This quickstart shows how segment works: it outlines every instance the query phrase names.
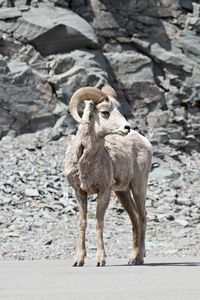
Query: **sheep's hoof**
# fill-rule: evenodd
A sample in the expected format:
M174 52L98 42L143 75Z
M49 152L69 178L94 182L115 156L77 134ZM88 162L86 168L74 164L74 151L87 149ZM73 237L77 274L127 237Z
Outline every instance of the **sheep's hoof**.
M73 265L73 267L82 267L84 265L84 261L80 260L82 261L77 262L77 260Z
M104 267L106 263L106 261L104 260L101 261L96 263L98 264L95 266L100 267Z
M144 262L143 258L137 258L133 259L130 259L128 263L130 265L140 265L144 264Z

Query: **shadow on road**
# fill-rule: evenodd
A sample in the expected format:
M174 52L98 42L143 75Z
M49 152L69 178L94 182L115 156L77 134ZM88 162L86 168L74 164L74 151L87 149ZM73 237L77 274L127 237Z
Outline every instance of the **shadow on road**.
M185 267L187 266L192 267L190 266L195 267L193 266L198 267L200 267L200 262L177 262L169 263L171 262L167 263L161 263L157 262L159 263L148 263L141 265L131 265L127 264L111 265L107 265L107 267L138 267L168 267L170 266L175 267L179 266L177 267Z

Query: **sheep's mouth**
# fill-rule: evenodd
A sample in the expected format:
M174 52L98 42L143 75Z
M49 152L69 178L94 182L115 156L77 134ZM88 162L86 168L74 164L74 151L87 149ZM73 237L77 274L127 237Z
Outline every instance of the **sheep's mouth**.
M122 131L122 130L119 131L119 135L125 136L126 135L131 131L127 129L126 131Z

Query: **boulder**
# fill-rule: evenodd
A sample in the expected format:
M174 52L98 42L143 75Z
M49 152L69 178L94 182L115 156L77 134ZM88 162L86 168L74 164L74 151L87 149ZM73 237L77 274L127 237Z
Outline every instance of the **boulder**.
M55 53L59 53L67 51L71 49L87 47L96 48L98 47L98 43L97 38L91 26L83 19L76 14L69 10L57 7L37 8L31 7L30 11L23 12L22 18L18 19L17 24L13 23L13 28L10 28L10 31L13 31L14 38L23 42L27 42L31 44L43 55L47 55Z
M153 67L151 59L144 55L135 51L124 51L121 53L105 53L105 55L108 60L113 73L118 83L119 89L124 90L127 99L130 104L135 108L139 106L143 106L143 102L146 97L151 101L160 99L160 93L157 87L154 82Z
M179 48L182 49L182 53L183 51L185 55L192 60L198 62L196 63L200 63L199 48L200 50L200 36L194 33L196 32L189 30L184 30L180 35L178 38L174 39L173 43Z
M198 33L200 32L200 4L194 2L192 3L193 7L193 13L188 15L186 22L186 23L185 27L195 31Z
M1 55L0 58L0 74L6 74L8 72L8 68L7 64L5 60L1 59Z
M76 50L62 55L54 56L53 60L49 63L50 73L50 77L49 81L53 84L57 97L64 102L68 103L73 93L79 88L85 86L92 86L100 88L108 83L106 68L106 64L104 58L100 52L96 50L91 51L85 50Z
M21 132L34 131L40 128L54 125L55 121L55 118L52 113L55 106L55 99L53 98L52 89L48 82L37 73L36 73L27 65L19 61L12 61L8 64L9 72L1 76L0 77L0 125L3 136L10 130L15 130L20 133Z
M164 64L171 66L176 69L180 70L184 70L185 72L190 73L192 72L193 64L194 63L183 54L179 52L177 53L172 51L168 51L161 47L158 43L155 43L151 45L150 50L150 55L157 61Z
M7 57L6 59L8 59L10 57L16 56L20 50L22 46L22 44L21 43L16 41L8 35L4 33L5 34L0 35L0 55ZM0 28L1 26L1 21L0 23Z
M23 72L24 72L29 69L29 66L24 62L22 62L19 58L15 60L11 60L7 65L8 67L10 72L14 74L14 73Z
M0 20L6 20L20 17L22 16L22 12L17 9L18 8L12 7L14 8L2 8L0 11Z
M180 5L185 9L186 9L190 11L192 11L192 1L190 0L180 0Z

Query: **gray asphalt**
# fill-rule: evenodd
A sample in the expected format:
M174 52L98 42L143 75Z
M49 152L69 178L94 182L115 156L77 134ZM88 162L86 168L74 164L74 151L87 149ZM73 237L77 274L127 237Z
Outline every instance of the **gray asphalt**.
M18 300L47 300L63 300L61 299L69 300L73 299L90 300L105 300L110 299L114 300L143 299L157 299L161 300L166 299L177 300L175 299L188 300L200 299L200 256L193 258L147 258L144 266L130 266L126 265L126 260L111 260L107 259L107 266L96 268L94 260L86 260L86 267L72 267L72 261L0 261L0 300L13 299Z

